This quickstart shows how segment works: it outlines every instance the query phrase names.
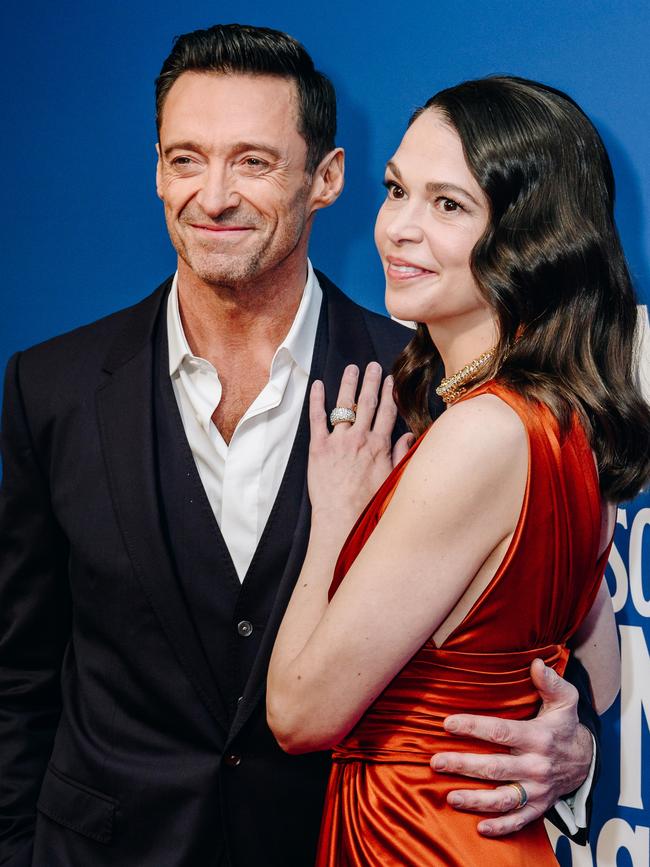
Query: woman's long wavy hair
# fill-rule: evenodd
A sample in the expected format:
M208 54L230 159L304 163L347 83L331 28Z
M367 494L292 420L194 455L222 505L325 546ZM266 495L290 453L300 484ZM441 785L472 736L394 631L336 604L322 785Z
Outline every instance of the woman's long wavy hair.
M564 434L575 411L581 417L597 459L602 496L615 501L633 497L650 477L650 409L642 398L638 382L636 299L614 221L614 181L611 164L600 136L582 110L568 95L545 85L515 77L498 76L466 82L438 93L412 115L409 126L426 110L436 109L459 135L469 167L490 203L489 224L472 251L471 269L480 290L498 317L499 341L492 361L471 384L496 376L523 395L546 403L554 413ZM441 359L425 326L419 323L415 335L395 364L395 395L401 412L417 435L430 424L429 395Z

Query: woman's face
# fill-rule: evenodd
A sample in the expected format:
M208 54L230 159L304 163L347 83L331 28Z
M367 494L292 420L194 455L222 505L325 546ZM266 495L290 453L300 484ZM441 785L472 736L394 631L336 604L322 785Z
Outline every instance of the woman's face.
M430 109L422 113L407 131L397 151L387 165L385 179L387 195L376 220L375 240L386 274L386 308L396 318L432 325L436 323L473 326L486 317L493 319L494 315L479 291L469 266L471 251L487 227L489 216L489 202L467 166L459 136L438 111Z

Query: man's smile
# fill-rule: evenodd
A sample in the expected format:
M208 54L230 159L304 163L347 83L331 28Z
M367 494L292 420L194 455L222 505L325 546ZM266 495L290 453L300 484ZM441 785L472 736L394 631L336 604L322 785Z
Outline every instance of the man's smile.
M241 226L237 225L233 226L227 225L225 226L188 223L191 228L202 234L213 237L218 235L222 237L226 236L231 238L240 237L244 234L255 230L253 226Z

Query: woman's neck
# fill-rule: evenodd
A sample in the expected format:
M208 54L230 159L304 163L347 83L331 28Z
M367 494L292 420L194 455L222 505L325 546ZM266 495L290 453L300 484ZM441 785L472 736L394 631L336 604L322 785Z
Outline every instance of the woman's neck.
M452 376L464 367L494 347L498 340L498 331L495 319L491 317L483 317L474 323L464 323L464 326L459 328L457 323L445 322L428 323L427 327L433 342L441 356L445 371L445 377Z

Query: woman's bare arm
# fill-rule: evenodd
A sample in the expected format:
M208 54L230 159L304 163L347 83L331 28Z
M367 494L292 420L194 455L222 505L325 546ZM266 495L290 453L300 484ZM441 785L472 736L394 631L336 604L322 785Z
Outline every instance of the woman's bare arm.
M342 452L353 450L349 437L363 435L362 427L344 432L346 444L336 432L328 436L322 410L322 391L312 396L312 449L310 457L310 492L313 503L312 531L306 559L276 642L269 670L267 709L269 722L280 744L291 753L327 748L344 736L388 683L442 623L495 548L507 545L516 525L524 493L528 459L527 434L513 409L492 395L483 395L450 408L433 426L413 456L384 515L328 606L327 594L338 552L352 522L347 510L348 492L362 484L362 465L347 462Z
M572 650L585 668L590 678L594 707L598 714L603 714L612 704L619 692L621 676L621 661L614 614L611 598L605 579L603 579L596 598L589 613L572 640Z

